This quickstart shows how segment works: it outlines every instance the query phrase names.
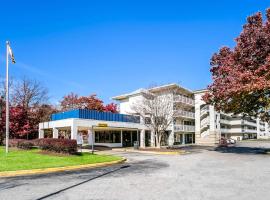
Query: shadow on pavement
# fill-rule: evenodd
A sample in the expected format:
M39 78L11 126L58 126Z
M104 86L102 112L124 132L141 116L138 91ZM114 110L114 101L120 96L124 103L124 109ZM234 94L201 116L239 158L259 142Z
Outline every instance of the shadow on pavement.
M184 150L190 153L201 153L206 150L210 151L215 150L215 147L214 146L210 146L194 145L187 145L185 146L180 146L171 148L171 149L178 150Z
M125 165L113 170L91 178L78 183L62 189L52 193L48 194L37 199L38 200L46 199L53 196L65 191L73 188L83 184L91 181L101 177L112 173L129 167L129 165Z
M270 151L270 149L268 148L249 147L239 147L236 146L232 147L217 147L213 150L221 153L227 153L244 154L266 154L267 151Z
M270 148L258 147L243 147L235 146L223 147L205 146L195 145L191 145L189 146L185 146L174 148L175 149L185 150L186 151L190 153L201 153L204 151L214 151L222 153L227 153L244 154L254 154L252 155L259 154L266 154L266 152L270 152Z

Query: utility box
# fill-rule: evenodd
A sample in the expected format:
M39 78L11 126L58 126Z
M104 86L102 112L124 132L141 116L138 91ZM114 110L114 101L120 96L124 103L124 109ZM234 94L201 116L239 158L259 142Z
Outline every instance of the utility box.
M134 141L134 149L139 149L139 141Z

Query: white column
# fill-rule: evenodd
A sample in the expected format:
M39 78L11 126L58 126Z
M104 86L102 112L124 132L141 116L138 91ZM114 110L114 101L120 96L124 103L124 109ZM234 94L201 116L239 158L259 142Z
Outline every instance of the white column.
M44 129L39 129L39 138L44 138Z
M269 130L269 126L267 122L265 122L265 129L266 137L269 138L270 138Z
M173 146L174 142L174 130L172 130L169 135L168 142L169 146Z
M58 138L58 129L54 127L53 130L53 138Z
M153 130L151 132L151 147L154 147L155 145L155 134Z
M141 148L145 148L145 131L143 128L140 132L140 146Z
M185 144L185 133L183 133L182 136L182 144Z
M261 127L260 122L259 118L256 118L257 130L257 138L258 138L261 136L260 125Z
M88 143L90 146L94 143L93 139L94 141L94 134L92 130L93 129L88 129Z
M77 126L73 124L71 127L71 139L75 139L76 141L77 137L78 127Z

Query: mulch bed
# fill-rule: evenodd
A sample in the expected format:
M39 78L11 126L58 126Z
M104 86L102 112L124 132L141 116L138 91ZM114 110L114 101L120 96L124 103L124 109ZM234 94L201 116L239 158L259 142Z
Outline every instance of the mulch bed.
M140 148L139 151L145 151L160 152L173 152L184 151L181 149L173 149L159 148L146 148L144 149Z
M113 149L110 147L95 145L94 146L94 150L102 151L106 151L111 150ZM91 151L92 146L86 145L87 146L83 146L82 149L90 149Z

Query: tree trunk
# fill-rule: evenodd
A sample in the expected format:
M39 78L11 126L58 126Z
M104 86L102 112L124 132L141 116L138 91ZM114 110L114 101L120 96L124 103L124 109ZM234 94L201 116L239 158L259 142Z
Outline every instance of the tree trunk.
M157 135L157 148L161 148L161 137L160 133L158 134Z

